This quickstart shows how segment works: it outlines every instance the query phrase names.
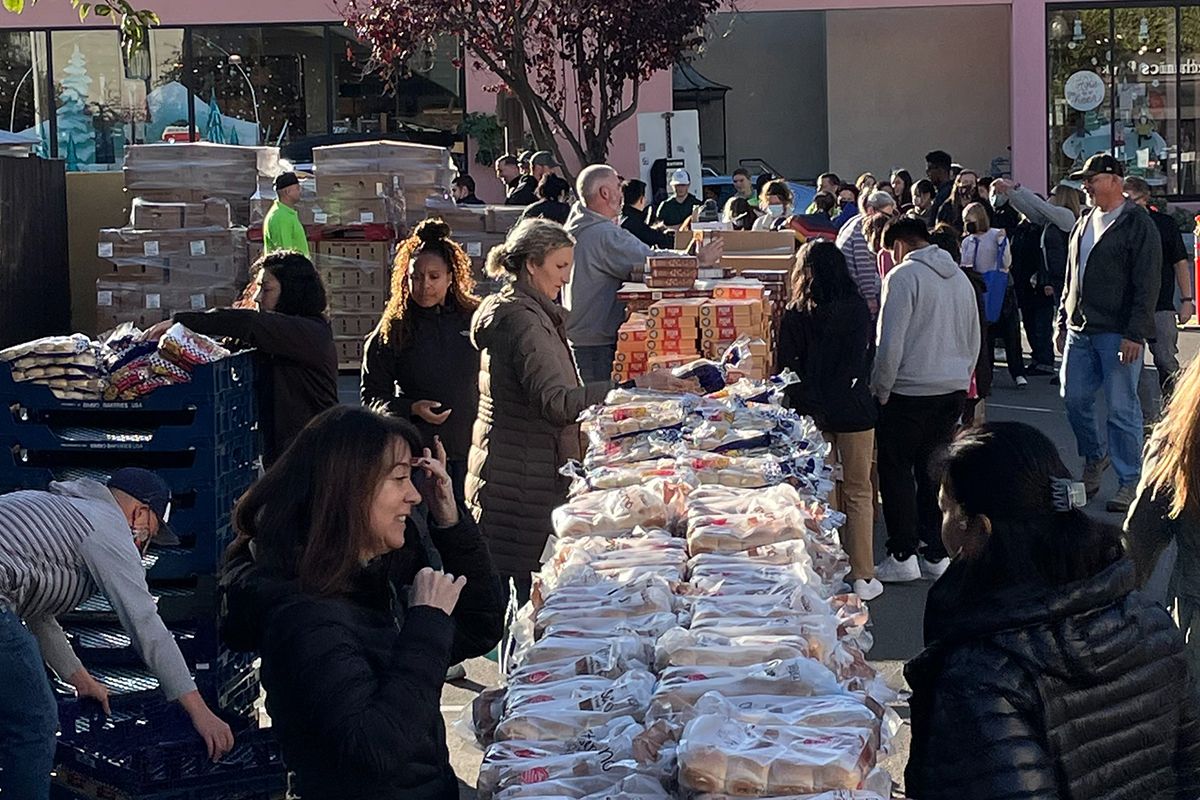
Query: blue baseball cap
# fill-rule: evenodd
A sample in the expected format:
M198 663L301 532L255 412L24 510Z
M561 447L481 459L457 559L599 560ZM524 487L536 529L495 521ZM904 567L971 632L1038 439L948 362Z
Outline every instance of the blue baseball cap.
M121 491L149 507L159 519L159 527L153 541L159 545L179 545L181 540L168 525L171 507L171 490L163 479L153 472L142 468L121 468L110 477L107 484L108 488Z

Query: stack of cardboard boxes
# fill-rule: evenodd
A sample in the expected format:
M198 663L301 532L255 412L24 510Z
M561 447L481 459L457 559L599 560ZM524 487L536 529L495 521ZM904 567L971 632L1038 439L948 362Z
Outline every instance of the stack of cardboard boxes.
M652 371L659 368L687 363L699 357L699 345L701 310L706 298L661 299L650 306L647 324L647 370Z
M442 205L448 202L451 182L457 173L449 151L441 147L400 142L376 141L313 148L317 197L327 212L341 220L338 224L369 221L364 216L369 215L377 222L396 218L408 228L426 216L426 204Z
M248 281L246 228L231 226L231 208L225 199L211 198L197 202L151 202L139 198L134 200L129 227L99 230L98 256L112 264L111 272L96 280L98 331L104 331L128 321L143 329L171 317L175 312L231 305Z
M394 245L390 241L324 240L313 244L313 259L328 291L330 321L334 332L340 370L358 370L361 365L365 337L377 326L390 294L391 269Z
M624 382L646 373L649 355L648 347L649 339L649 317L645 314L633 314L618 330L618 339L614 366L613 379L618 382Z
M718 264L728 274L739 274L747 270L777 270L785 273L790 272L794 258L796 243L795 235L789 230L779 231L738 231L713 230L692 232L684 231L676 232L676 249L686 249L694 239L704 243L717 239L724 241L724 252Z
M649 256L646 261L645 270L645 283L648 288L655 289L680 288L684 289L691 288L699 277L699 262L696 256Z
M197 143L138 145L126 148L123 171L126 191L134 197L153 202L199 202L209 198L224 199L229 204L233 225L246 226L250 220L250 199L258 190L260 178L271 179L280 171L278 147L248 147L197 142Z
M428 212L429 218L440 218L450 226L453 240L460 245L471 259L473 274L477 282L487 282L485 270L487 256L492 248L504 242L508 232L516 223L524 209L520 207L496 206L431 207Z

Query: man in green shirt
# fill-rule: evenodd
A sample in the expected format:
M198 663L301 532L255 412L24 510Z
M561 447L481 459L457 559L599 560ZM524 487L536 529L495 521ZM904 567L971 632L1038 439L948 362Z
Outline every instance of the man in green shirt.
M295 173L287 172L276 177L274 183L277 199L266 216L263 227L264 254L282 250L293 250L301 253L307 257L311 256L305 230L299 219L296 209L301 197L301 189L299 181Z

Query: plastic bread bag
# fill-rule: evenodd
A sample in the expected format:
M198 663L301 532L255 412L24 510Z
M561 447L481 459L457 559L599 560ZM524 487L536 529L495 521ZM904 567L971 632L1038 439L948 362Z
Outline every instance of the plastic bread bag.
M709 452L723 453L727 452L765 450L774 442L772 430L757 430L736 425L736 423L704 421L684 432L684 440L689 448Z
M669 502L674 495L685 495L701 483L693 471L678 464L674 458L662 458L620 466L600 466L588 471L577 461L571 460L558 471L571 480L568 496L573 497L586 492L641 485L653 480L660 482L664 493L664 500Z
M714 556L715 560L698 562L692 565L690 571L690 580L694 583L704 580L715 580L728 579L734 582L744 582L748 586L764 583L786 583L796 585L809 585L827 590L811 567L807 558L795 563L783 565L761 564L729 558L722 554L702 554L706 556Z
M715 691L701 697L693 709L693 716L710 715L748 724L818 728L859 728L871 733L871 744L878 750L898 731L901 720L895 712L874 703L868 704L858 698L847 695L836 695L817 697L782 697L765 695L728 698Z
M744 617L728 617L723 620L705 620L698 626L694 625L690 630L696 636L708 635L740 640L744 637L800 637L808 644L808 656L827 662L839 644L836 621L832 617L815 615L807 616L797 615L764 618Z
M636 773L631 765L616 764L600 775L566 779L537 781L503 790L494 795L494 800L624 800L628 798L644 798L648 800L671 797L656 779Z
M231 352L209 337L194 332L177 323L169 328L159 341L159 350L172 361L189 370L195 366L209 363L228 357Z
M702 486L689 493L685 508L687 514L742 514L758 512L778 512L804 504L804 498L792 485L780 484L768 488L748 490L724 486Z
M655 653L655 667L660 670L672 666L692 666L714 664L725 666L749 666L775 660L799 658L820 658L822 648L797 635L751 635L730 637L717 634L710 631L673 628L662 635L657 642Z
M617 406L642 403L651 403L669 401L678 401L686 403L693 409L701 400L699 395L641 388L633 387L612 389L606 396L604 402L604 406Z
M578 676L565 680L551 683L509 687L504 703L505 712L510 714L525 707L537 704L546 707L560 707L586 711L591 710L616 711L627 709L626 713L639 720L648 706L656 686L656 678L648 671L634 669L613 680L599 676Z
M609 617L575 614L562 615L548 624L544 630L543 639L592 637L610 637L629 634L651 643L655 642L664 633L677 625L678 621L674 612L659 612L639 616L627 617Z
M805 658L748 666L721 666L717 665L669 667L663 671L646 717L647 724L661 719L669 721L686 712L707 692L716 691L727 697L762 695L795 696L821 696L847 693L830 670L819 662Z
M814 587L800 586L789 590L785 587L779 592L750 594L733 591L727 594L695 595L688 600L692 627L717 624L728 618L756 617L762 619L770 617L811 616L826 618L832 615L830 600L822 596Z
M744 378L726 386L718 391L709 393L708 398L722 400L738 400L779 404L787 386L800 381L797 375L790 370L785 369L779 374L765 381L756 381Z
M891 792L890 787L882 793L864 790L849 790L841 789L815 794L793 795L776 795L763 800L888 800L891 796ZM724 794L703 793L694 796L694 800L740 800L732 795ZM890 776L886 779L890 785Z
M652 643L636 635L623 633L604 637L591 637L559 635L544 636L527 649L516 654L517 663L528 666L589 658L601 660L623 661L631 665L635 663L643 665L650 663L652 654Z
M685 398L635 402L613 405L592 406L580 414L581 431L588 436L590 441L596 442L664 428L682 426L696 402Z
M586 710L550 704L531 704L517 709L502 718L495 730L495 742L513 740L548 742L568 742L582 735L590 729L605 726L619 717L628 717L627 713L620 709L609 710L597 709Z
M627 436L617 439L591 443L584 456L583 467L589 471L604 467L614 467L633 464L656 459L676 457L682 450L685 433L678 429L661 429Z
M830 789L857 789L873 766L876 755L869 732L854 728L812 728L746 724L711 715L701 715L688 722L678 748L680 785L701 792L722 792L738 795L764 796L812 793Z
M682 559L683 552L635 550L623 550L609 553L589 555L581 554L573 554L553 570L551 577L556 575L561 578L561 583L568 583L568 573L575 569L587 567L603 578L614 573L637 567L668 567L681 578L686 569L686 562Z
M666 581L656 576L648 576L630 586L618 585L609 588L607 583L596 587L582 587L588 589L607 589L604 594L564 592L561 600L555 592L537 613L535 625L535 635L540 637L549 629L568 624L584 615L596 619L625 619L657 614L665 614L675 618L675 597ZM595 603L594 599L601 599L601 603Z
M558 661L521 665L510 671L505 678L509 687L551 684L580 676L591 675L614 679L631 670L644 670L648 668L647 661L609 650L591 654L578 658L566 658Z
M561 779L605 774L607 764L618 760L614 753L590 751L556 752L540 741L496 741L485 751L479 774L477 787L479 798L492 798L499 789ZM632 769L636 763L629 760Z
M0 361L12 362L27 356L64 356L69 357L95 353L96 345L89 337L79 333L66 336L57 336L45 337L9 347L0 351Z
M705 553L735 553L762 546L805 537L803 515L796 509L789 509L783 512L720 516L692 516L688 519L686 537L690 553L694 555Z
M697 359L684 365L672 369L672 375L676 378L683 380L694 379L700 384L701 390L707 393L716 392L725 388L726 382L725 368L723 364L706 359Z
M658 568L632 580L618 581L611 577L614 571L622 571L629 564L609 560L622 553L609 553L598 555L583 565L574 558L567 558L565 562L544 566L540 572L535 574L531 597L534 606L540 610L548 605L560 607L589 603L598 598L612 598L615 603L626 594L636 595L643 586L658 585L673 594L674 584L680 580L685 567L684 562L672 552L633 551L638 562ZM607 571L601 572L592 568L592 563Z
M733 454L722 454L693 450L681 455L678 463L696 475L697 483L707 486L716 485L746 488L757 488L778 484L786 479L778 458L770 455L748 456Z
M603 567L602 571L595 569L590 565L573 563L565 565L552 579L547 585L553 587L551 591L570 586L580 586L605 584L610 585L631 583L637 581L656 578L675 584L682 581L685 568L683 563L666 560L618 564L611 562Z
M712 571L743 566L780 566L797 565L811 567L811 558L807 550L807 542L803 540L790 540L752 548L734 553L704 553L696 555L688 560L688 574L708 574Z
M560 537L595 536L614 536L627 533L638 527L649 528L668 528L673 520L660 492L645 486L629 486L623 488L589 493L577 496L566 504L555 509L551 516L555 534Z

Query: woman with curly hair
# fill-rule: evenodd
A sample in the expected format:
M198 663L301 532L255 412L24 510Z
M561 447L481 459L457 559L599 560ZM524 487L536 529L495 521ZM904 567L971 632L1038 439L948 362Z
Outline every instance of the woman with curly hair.
M472 428L478 408L479 353L472 345L469 334L471 318L480 301L475 295L469 256L451 238L451 228L439 218L421 221L414 234L400 245L394 262L391 297L375 330L367 337L361 374L361 403L415 423L427 447L435 451L437 441L445 448L456 498L463 499Z

